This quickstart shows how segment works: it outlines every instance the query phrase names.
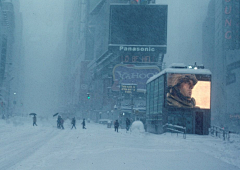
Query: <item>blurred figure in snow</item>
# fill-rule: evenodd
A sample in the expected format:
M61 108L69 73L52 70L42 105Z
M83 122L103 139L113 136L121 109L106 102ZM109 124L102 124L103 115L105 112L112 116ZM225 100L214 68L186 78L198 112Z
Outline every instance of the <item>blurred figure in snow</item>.
M85 126L85 119L84 117L82 124L82 128L85 129L86 129Z
M131 121L130 123L130 119L126 118L126 130L128 131L130 127Z
M76 117L72 118L71 125L72 123L72 127L71 130L74 126L76 130L75 122L76 124L76 119L75 118Z
M60 128L64 129L63 122L64 124L64 120L61 116L60 123Z
M115 132L116 130L118 132L119 123L117 119L114 123Z
M58 114L57 124L57 128L61 129L60 128L61 120L61 116L59 115Z
M35 116L34 114L33 121L33 126L36 125L37 126L36 122L37 122L36 114Z

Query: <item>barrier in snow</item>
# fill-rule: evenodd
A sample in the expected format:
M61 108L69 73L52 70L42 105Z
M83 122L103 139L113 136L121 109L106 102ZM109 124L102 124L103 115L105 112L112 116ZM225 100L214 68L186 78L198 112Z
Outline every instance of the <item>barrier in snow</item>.
M167 131L171 131L169 132L174 133L172 132L177 133L178 136L178 133L182 133L183 134L183 138L186 139L186 127L176 125L168 124L168 123L164 125L163 128L165 129L165 133Z

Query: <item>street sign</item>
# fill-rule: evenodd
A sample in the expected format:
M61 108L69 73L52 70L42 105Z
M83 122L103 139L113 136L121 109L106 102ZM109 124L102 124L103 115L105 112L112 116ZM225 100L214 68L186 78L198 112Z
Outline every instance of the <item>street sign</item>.
M137 90L137 85L135 84L121 84L121 92L124 93L129 93L127 94L135 93Z

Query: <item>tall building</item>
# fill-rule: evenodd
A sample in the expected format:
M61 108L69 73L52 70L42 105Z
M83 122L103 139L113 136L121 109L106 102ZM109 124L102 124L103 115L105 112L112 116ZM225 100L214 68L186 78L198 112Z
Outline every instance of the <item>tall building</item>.
M86 68L87 63L94 57L91 54L91 50L86 50L89 43L88 39L85 37L88 37L88 22L89 12L92 7L96 5L99 0L90 1L86 0L77 0L71 1L65 0L65 17L64 22L65 30L64 28L65 34L64 39L66 43L65 58L62 67L62 71L64 78L64 86L63 84L64 89L62 95L62 104L65 108L61 108L62 111L67 113L76 114L76 116L82 116L83 111L82 111L84 103L83 105L81 98L83 95L83 91L88 85L84 81L81 74L81 70L84 69L83 73L87 75Z
M240 11L239 9L240 5L238 0L232 0L228 1L224 0L211 0L209 4L208 14L205 21L203 25L203 64L207 66L212 72L212 104L211 102L212 110L212 119L217 123L222 126L229 126L240 125L240 108L239 104L240 100L240 94L238 88L240 85L240 61L239 57L240 53L239 20Z
M11 93L11 89L10 87L13 79L14 79L12 71L13 69L13 46L15 38L14 36L15 24L14 12L14 8L13 4L11 0L3 0L0 2L1 4L1 24L2 22L1 29L1 33L0 37L1 45L0 49L1 51L0 56L1 54L0 63L0 82L1 106L1 110L3 114L12 114Z
M67 81L69 89L66 91L69 96L66 102L71 104L70 108L77 114L84 117L87 116L93 119L106 118L115 118L122 114L132 115L133 112L141 114L145 112L145 95L146 89L145 84L148 78L159 72L161 68L161 63L166 52L166 27L159 27L163 32L156 34L150 34L153 32L156 33L156 29L149 23L151 18L156 21L155 16L158 16L157 22L166 26L166 6L163 10L157 8L160 6L147 6L147 1L140 5L130 5L130 0L101 0L89 1L81 0L74 3L71 16L68 21L67 26L67 34L66 38L67 42L66 56L66 60L65 64L69 64L67 71ZM136 95L129 95L127 91L122 92L127 94L121 95L121 85L131 84L133 89L137 86ZM143 8L152 11L159 12L159 15L154 15L145 16L142 12ZM125 23L122 21L130 21L121 28L113 24L115 20L123 23L116 23L120 26ZM125 28L142 29L141 30L124 31ZM130 14L125 15L128 12L135 11L139 14ZM136 27L130 27L131 22L135 22ZM139 16L145 24L140 25ZM126 17L116 20L120 16ZM162 42L154 42L159 40L160 38ZM146 36L151 35L151 38ZM121 11L121 14L117 10ZM116 8L121 7L121 9ZM133 15L133 17L128 16Z
M163 57L166 52L166 37L167 31L166 27L167 6L140 4L132 5L127 1L114 1L102 0L90 13L89 20L90 36L90 42L93 42L88 50L92 50L93 59L87 66L90 73L91 80L90 81L91 86L88 90L92 97L91 102L89 103L92 115L94 119L104 118L115 119L117 118L122 120L122 125L124 128L124 121L127 116L133 118L137 115L140 119L146 112L146 87L145 85L148 78L160 72L161 68L161 64ZM157 21L155 27L150 26L155 21Z

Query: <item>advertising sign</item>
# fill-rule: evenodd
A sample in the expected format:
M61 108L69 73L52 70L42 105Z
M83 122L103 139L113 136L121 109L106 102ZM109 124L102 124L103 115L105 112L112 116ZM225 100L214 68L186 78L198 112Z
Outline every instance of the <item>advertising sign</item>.
M167 81L168 91L166 97L167 102L166 102L168 106L175 107L189 108L193 108L210 109L210 104L211 84L210 75L186 74L169 73L167 77Z
M136 63L157 63L157 56L151 55L152 56L148 55L138 55L124 54L126 55L121 55L120 58L121 58L121 62L125 63L123 64L128 63L133 63L131 64Z
M167 38L167 20L168 6L166 5L110 5L109 36L109 51L128 52L134 51L137 52L147 52L152 53L160 51L166 52Z
M131 93L135 93L137 90L137 85L135 84L121 84L121 88L120 89L122 93L126 93L130 94Z
M120 86L120 84L136 84L138 90L145 90L146 88L146 83L149 78L156 74L160 72L160 69L156 66L140 66L130 65L118 64L120 65L116 65L113 70L113 78L114 84L112 89L114 90L115 87L115 90L117 86Z
M223 0L223 7L222 11L224 12L222 26L223 24L224 40L224 45L225 49L232 49L230 50L239 49L240 47L240 37L239 33L240 29L239 21L240 17L239 8L240 7L239 0Z

